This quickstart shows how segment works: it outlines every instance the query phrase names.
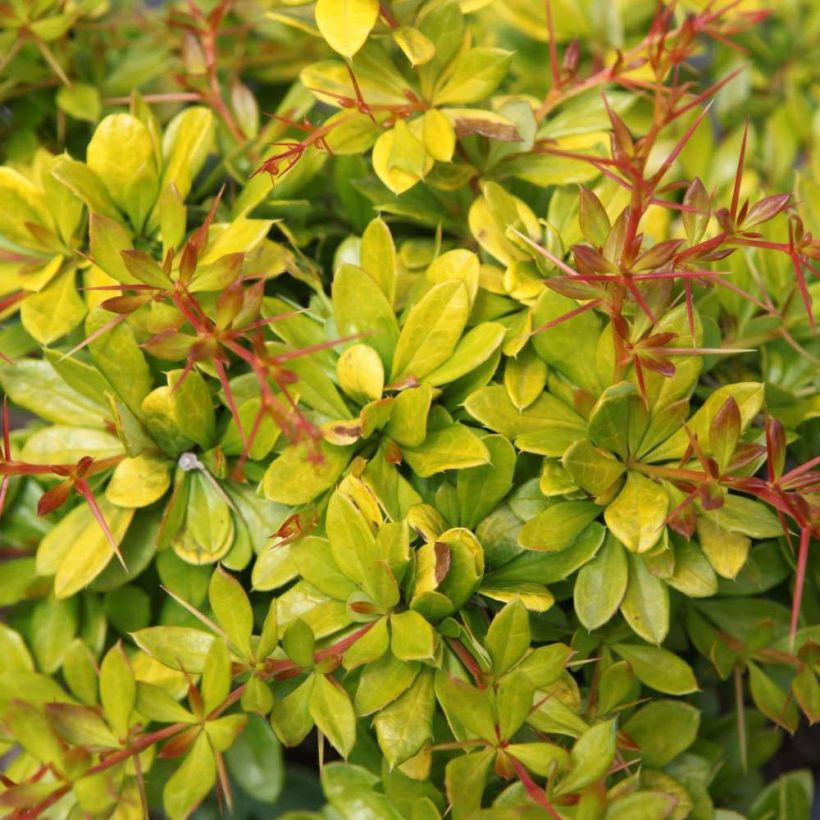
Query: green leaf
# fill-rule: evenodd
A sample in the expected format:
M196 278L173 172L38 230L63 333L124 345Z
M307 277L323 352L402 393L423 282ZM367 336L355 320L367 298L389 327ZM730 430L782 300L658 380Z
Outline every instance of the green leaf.
M71 693L83 704L94 706L98 701L98 673L97 660L83 641L79 638L75 638L71 643L66 651L63 659L62 674ZM11 670L15 669L13 657L11 663ZM2 648L7 649L3 644Z
M432 736L432 726L435 702L432 670L424 670L404 693L392 703L378 713L374 720L374 724L379 745L391 767L398 765L416 754Z
M698 691L697 682L690 666L675 654L659 647L647 646L636 644L615 643L611 646L615 652L630 664L637 678L647 686L665 694L682 695Z
M4 624L0 624L0 652L4 658L4 667L7 671L14 672L18 671L29 672L34 670L33 660L21 635Z
M142 403L153 387L153 379L144 355L138 345L130 325L126 322L121 322L97 337L88 345L92 360L131 412L140 419L142 412ZM111 314L99 308L89 313L85 325L85 331L88 336L95 334L111 321Z
M271 805L275 804L282 790L284 779L284 770L282 750L278 740L266 721L258 715L249 715L246 727L225 755L228 770L232 778L248 796L261 803Z
M390 367L393 360L393 353L399 334L398 324L391 304L380 287L369 274L357 267L344 263L335 273L332 288L333 310L339 332L344 336L362 334L366 337L367 343L379 353L386 369Z
M336 564L346 576L357 584L362 585L366 583L370 565L380 557L377 552L375 532L371 524L356 505L351 497L337 490L331 497L328 506L326 528L330 544L330 549Z
M396 344L392 370L392 380L411 375L421 379L434 371L448 359L453 352L465 326L470 311L469 294L463 282L456 280L448 280L432 287L422 299L410 309Z
M241 583L221 567L217 567L211 576L208 593L209 603L219 624L225 631L228 638L237 649L248 659L251 655L251 635L253 627L253 615L248 597Z
M428 384L423 384L418 387L413 387L400 391L392 403L392 411L385 430L388 435L401 445L407 447L417 447L423 443L427 433L427 422L432 400L433 388Z
M629 556L629 573L627 587L621 606L621 611L633 631L645 640L651 643L660 644L665 638L669 629L669 596L665 583L650 573L644 562L639 556L633 554Z
M102 427L105 414L101 405L69 386L48 362L43 360L24 359L9 365L0 365L0 385L14 404L37 415L41 418L54 423L75 426Z
M487 427L509 438L514 438L518 449L554 457L561 457L569 445L586 435L586 421L562 401L549 393L544 393L532 404L520 413L512 403L505 388L500 385L491 385L475 390L463 404L468 413Z
M453 820L468 820L480 808L489 768L495 753L493 749L485 749L481 751L453 758L446 764L445 781L448 799L452 808Z
M356 739L356 718L352 704L348 695L336 681L329 676L316 674L309 702L310 714L319 729L328 739L333 746L346 759L352 750Z
M600 496L610 489L625 471L625 466L609 452L595 447L587 440L583 439L573 443L563 455L561 463L577 486L581 488L593 496Z
M595 193L581 185L579 204L579 224L585 239L594 247L602 247L605 243L611 229L611 224L605 208Z
M590 416L589 429L590 438L595 445L615 453L624 460L638 451L649 421L648 415L642 399L635 386L630 382L624 382L607 387L594 407Z
M206 657L215 638L212 634L194 628L178 626L154 626L132 633L131 637L141 649L164 665L176 670L198 675L204 669Z
M361 266L373 279L379 286L390 304L394 304L396 289L397 265L396 248L388 225L382 219L378 218L369 222L362 236L361 247Z
M570 754L571 768L565 777L559 781L555 789L555 794L565 794L579 791L603 777L607 772L613 760L616 749L616 720L610 720L595 725L583 733L573 747Z
M494 744L496 738L495 718L491 691L486 689L478 689L459 679L451 677L447 671L440 670L436 673L435 684L436 694L453 733L457 739L480 738Z
M203 669L201 688L205 714L209 714L215 709L223 704L230 690L231 676L231 664L226 642L223 638L217 638L211 645L206 656Z
M531 347L527 346L516 357L507 359L504 374L504 384L510 399L517 410L522 411L531 405L542 393L546 385L548 370L546 363L537 355Z
M88 429L78 426L72 427L57 425L38 430L29 437L22 450L22 457L26 462L34 464L72 464L87 456L97 459L104 459L122 455L122 446L118 439L107 433L94 429Z
M11 735L19 746L36 760L44 764L52 764L58 772L63 770L63 747L45 717L42 711L28 703L20 702L11 710L5 710L4 719ZM50 706L69 705L55 703Z
M350 670L366 664L371 664L383 656L389 647L390 639L388 628L388 619L384 617L379 619L367 633L357 639L353 645L345 651L343 658L343 665L345 669Z
M600 507L591 502L583 501L560 501L548 507L524 525L518 536L518 543L526 549L541 551L556 552L569 548L596 517L600 514Z
M335 815L345 820L402 820L402 816L385 796L374 789L379 778L371 772L359 766L335 762L324 766L322 773L322 787Z
M351 571L348 561L343 562L348 573L342 573L327 540L314 536L306 536L294 543L290 550L291 558L301 577L328 597L345 600L358 589L348 575ZM364 580L365 575L358 571L357 576ZM337 544L341 555L345 549ZM331 525L335 530L336 524Z
M188 563L195 565L213 563L223 558L232 545L236 531L231 508L225 497L208 473L203 470L195 470L187 473L188 495L183 528L171 539L172 546L178 556Z
M695 741L700 723L700 711L689 703L667 700L657 700L641 708L622 726L622 731L638 744L643 764L651 767L662 768L686 749Z
M567 663L573 654L573 650L561 643L537 647L530 652L515 669L525 674L535 688L544 688L556 682L565 668Z
M285 629L282 639L282 647L287 657L299 666L305 669L313 668L314 660L315 638L313 630L302 618L296 618Z
M507 740L513 737L527 719L533 707L533 696L536 690L529 677L525 672L515 669L503 677L496 689L496 709L498 724L498 735Z
M748 816L750 820L765 820L772 817L801 818L810 816L812 801L815 793L812 772L806 769L785 773L764 788L757 797L752 805Z
M800 707L812 725L820 720L820 684L816 673L807 666L796 674L792 682L791 690Z
M608 505L604 513L604 519L610 531L633 553L644 553L651 549L661 537L669 508L669 498L661 485L637 472L629 470L624 486L613 502Z
M118 281L127 284L139 284L139 280L130 272L122 255L124 251L133 250L130 232L121 223L117 214L112 218L94 210L89 217L89 239L90 253L94 262L104 273Z
M39 670L48 675L52 674L59 669L68 648L77 633L78 623L78 599L60 599L49 596L38 602L33 611L29 634L31 647Z
M171 280L157 262L145 252L129 249L125 249L120 252L123 261L130 274L139 282L163 290L169 289L173 286Z
M136 709L145 719L166 723L180 722L185 723L197 723L197 718L175 700L169 692L159 686L143 681L138 681L136 692Z
M634 817L657 818L673 817L672 812L681 805L675 795L658 791L642 791L620 797L610 804L606 814L606 820L629 820Z
M599 707L600 713L605 715L612 712L622 705L637 700L640 693L640 685L629 663L625 661L617 661L608 666L601 676L598 689L599 695Z
M428 621L419 614L411 610L394 614L390 616L391 637L390 647L393 655L401 661L433 661L435 657L437 644L437 637L433 628Z
M718 590L718 580L711 565L701 550L695 542L684 542L675 545L675 561L674 572L666 581L668 585L691 598L704 597L711 597Z
M502 675L516 664L523 657L530 645L531 637L528 612L520 601L513 601L505 606L493 619L486 637L486 646L492 658L493 664L493 670L496 676Z
M450 469L462 469L479 466L488 462L490 457L488 449L479 436L469 427L459 424L454 424L429 434L420 446L412 448L405 448L402 452L404 459L416 475L423 479Z
M205 380L197 370L193 369L182 379L182 371L169 371L166 375L171 390L175 407L175 415L178 420L180 429L183 435L195 442L204 450L212 445L215 433L215 417L211 395Z
M50 230L55 229L54 221L42 191L21 173L4 165L0 170L0 234L14 242L30 247L39 248L26 226L29 222Z
M151 436L164 452L170 455L176 456L187 450L191 449L195 444L192 440L183 435L177 413L177 407L172 390L169 386L164 385L154 389L146 396L141 405L140 412L140 417Z
M705 518L724 529L732 533L740 533L751 538L759 539L779 537L784 533L776 514L762 502L749 498L731 494L727 494L723 504L718 510L706 511L699 518Z
M244 714L231 714L205 722L205 730L215 752L223 752L227 751L244 728L248 716Z
M116 220L122 217L101 180L86 164L73 159L66 154L54 158L49 170L52 175L86 205L91 215L90 223L93 227L95 215L110 218Z
M213 751L207 735L203 730L197 737L191 750L179 767L166 782L163 792L163 804L170 820L184 820L207 795L215 783L217 772Z
M130 717L136 703L136 683L130 664L121 644L118 643L107 652L100 667L100 698L105 717L118 738L125 738L128 732Z
M364 667L354 698L356 711L360 715L367 715L382 709L397 698L410 687L419 672L420 664L400 661L390 653L386 653L376 661Z
M96 749L113 749L119 746L118 741L99 714L93 708L66 703L50 703L45 706L47 719L56 733L71 744Z
M420 136L420 128L415 127L411 129L403 119L398 119L391 129L382 132L374 144L371 156L374 171L381 182L397 196L406 192L415 186L433 168L433 159L426 151Z
M263 487L266 499L286 504L295 505L308 503L334 485L346 467L352 455L349 449L332 445L322 441L320 447L322 461L317 463L309 458L310 442L290 446L268 466L263 479Z
M512 58L511 52L496 48L477 47L465 51L455 60L434 95L433 102L435 106L448 105L461 105L481 102L494 92L506 75Z
M565 580L574 572L594 557L604 541L606 529L596 522L588 526L571 546L559 552L541 552L529 551L522 553L488 573L485 580L489 586L500 582L515 589L521 582L533 582L541 584L550 584Z
M747 665L749 676L750 692L755 705L763 714L776 724L793 734L797 729L800 719L798 709L793 700L777 683L756 664L749 661Z
M304 739L313 727L314 723L309 706L316 676L311 675L289 694L276 702L271 714L271 726L279 739L285 746L296 746Z
M601 331L599 321L592 312L588 311L557 324L533 336L533 346L541 358L577 385L598 394L599 388L596 364L598 341ZM533 308L532 325L535 330L577 309L578 305L575 301L546 288Z
M424 382L438 387L449 384L463 377L489 362L494 353L499 349L506 335L506 330L502 324L495 322L484 322L468 330L459 341L450 357L442 364L424 378Z
M459 523L466 527L473 529L488 515L507 494L513 486L513 477L516 461L516 454L514 448L504 437L496 435L487 435L482 440L489 453L489 462L482 466L459 470L456 481L456 497L459 510Z
M574 586L573 601L576 613L580 621L587 630L591 631L600 627L609 622L614 616L622 602L627 587L628 577L628 563L626 551L618 540L609 536L594 559L581 568Z

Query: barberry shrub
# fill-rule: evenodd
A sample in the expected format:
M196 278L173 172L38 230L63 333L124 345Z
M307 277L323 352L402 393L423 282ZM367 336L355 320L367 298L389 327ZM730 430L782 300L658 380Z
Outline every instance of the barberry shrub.
M818 720L818 473L817 316L820 192L817 50L820 8L810 1L630 0L317 0L182 0L153 9L123 0L11 0L0 5L2 167L0 173L0 385L4 394L0 451L0 813L15 818L182 818L219 809L239 817L386 819L483 818L798 820L809 817L813 779L806 768L772 779L769 762L789 736Z

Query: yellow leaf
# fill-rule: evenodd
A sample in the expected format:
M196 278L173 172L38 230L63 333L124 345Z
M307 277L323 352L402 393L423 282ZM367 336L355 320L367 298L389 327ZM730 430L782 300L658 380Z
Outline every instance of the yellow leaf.
M379 9L378 0L318 0L315 12L317 25L323 37L334 50L346 57L350 58L362 47L378 19Z
M21 317L22 323L27 332L43 345L47 345L63 337L81 323L86 314L86 305L78 293L75 283L75 271L70 269L52 281L43 290L27 297L23 302L21 308Z
M394 41L399 47L413 66L425 64L431 60L436 54L435 46L420 30L410 27L403 26L393 30L392 35Z
M422 129L424 144L427 151L435 160L443 162L450 162L455 149L455 130L447 117L436 109L429 109L422 117L423 123Z
M734 579L746 563L751 543L751 539L741 533L728 531L701 515L698 519L697 530L699 539L703 552L717 574L724 578Z
M84 504L76 508L51 531L51 544L61 541L60 535L64 534L68 536L60 546L62 553L54 582L54 593L59 598L67 598L87 586L108 564L115 552L89 507ZM99 507L116 541L120 544L135 512L116 507L103 499L98 499ZM41 549L46 545L44 540Z
M118 464L106 489L106 498L115 505L126 508L137 508L147 506L162 497L170 486L170 461L152 456L141 454L133 458L127 458Z
M434 159L428 155L422 142L403 121L399 120L393 129L382 134L374 145L372 156L374 170L381 180L394 194L398 195L410 189L427 173L433 168Z
M616 499L607 507L604 516L607 525L612 532L632 553L643 553L652 548L661 536L669 505L669 499L660 485L639 473L631 471L627 475L625 485Z

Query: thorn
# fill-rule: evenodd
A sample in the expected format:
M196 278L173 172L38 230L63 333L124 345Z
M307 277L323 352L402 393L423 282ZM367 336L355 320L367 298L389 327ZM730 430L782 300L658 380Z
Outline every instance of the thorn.
M74 485L78 492L83 496L106 537L124 570L128 572L126 563L120 549L120 545L114 537L92 491L85 479L80 478L75 480Z

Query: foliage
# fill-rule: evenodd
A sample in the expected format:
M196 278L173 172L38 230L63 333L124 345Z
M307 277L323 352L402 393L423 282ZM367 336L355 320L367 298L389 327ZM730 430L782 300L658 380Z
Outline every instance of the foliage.
M155 12L112 0L13 0L0 6L0 96L7 112L0 182L0 382L4 395L0 479L2 522L0 721L0 807L12 818L187 816L211 796L237 816L291 809L290 817L409 818L808 818L812 775L796 770L767 785L761 771L787 734L818 719L818 481L817 310L820 215L815 4L787 0L773 13L755 3L462 0L172 3ZM324 808L298 796L299 774L282 760L316 730Z

